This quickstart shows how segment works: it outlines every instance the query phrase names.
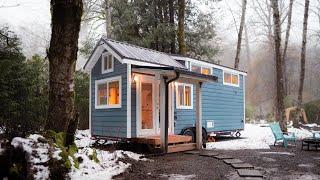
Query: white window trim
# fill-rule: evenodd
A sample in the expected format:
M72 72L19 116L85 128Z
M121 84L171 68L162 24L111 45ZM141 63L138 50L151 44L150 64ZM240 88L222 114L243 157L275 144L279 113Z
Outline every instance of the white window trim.
M106 52L102 54L101 65L101 70L102 74L109 73L114 71L114 57L110 52ZM111 55L112 59L112 65L111 69L106 69L106 70L104 69L105 65L105 57L109 55Z
M122 90L121 76L118 76L114 77L98 80L95 81L95 109L104 109L117 108L121 108ZM114 81L119 81L119 104L113 105L98 105L98 85L101 84L107 83L107 90L109 90L109 83L112 82L116 82ZM108 96L107 98L107 103L108 101ZM109 93L108 91L107 95Z
M182 83L176 83L176 108L179 109L193 109L193 86L192 84ZM183 106L179 105L178 100L179 102L178 90L178 86L180 86L183 85L184 87L184 93L185 91L185 86L189 86L191 89L191 105L189 106Z
M239 74L228 71L223 70L223 75L222 80L224 85L232 86L237 87L241 86L240 85L240 79ZM238 84L234 84L225 82L224 79L224 74L227 73L232 75L230 76L235 75L236 75L238 79ZM231 80L232 82L232 78L231 76Z
M191 62L190 65L191 63L190 67L190 71L194 72L192 70L192 66L196 66L200 67L201 71L201 75L202 73L202 69L205 68L210 69L210 74L208 75L212 75L213 71L211 66L208 66L194 63Z

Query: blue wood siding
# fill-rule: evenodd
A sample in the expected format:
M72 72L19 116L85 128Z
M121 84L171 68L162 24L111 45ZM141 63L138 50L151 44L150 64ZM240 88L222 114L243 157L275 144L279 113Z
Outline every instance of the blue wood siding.
M243 76L239 75L240 82L240 86L238 87L223 85L223 70L219 69L213 68L213 74L218 77L218 82L214 83L204 83L202 89L202 125L209 131L223 131L240 129L244 128L243 118L244 118L244 99L243 92ZM194 85L194 103L193 101L194 108L190 110L175 109L175 134L180 133L182 129L186 127L195 126L195 121L196 113L195 115L196 97L195 93L196 89ZM207 128L207 121L214 121L214 128Z
M122 64L114 57L114 71L109 73L101 74L101 56L92 70L91 79L91 95L92 99L91 104L91 123L92 131L91 129L93 135L105 136L120 137L127 137L127 64ZM98 80L112 77L121 76L121 104L121 108L99 109L95 109L95 81Z

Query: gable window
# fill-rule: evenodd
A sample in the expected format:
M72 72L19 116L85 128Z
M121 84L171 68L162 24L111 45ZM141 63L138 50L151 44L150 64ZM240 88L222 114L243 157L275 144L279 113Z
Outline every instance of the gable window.
M96 100L96 109L111 108L120 108L121 106L121 76L119 76L115 77L106 79L98 80L96 82L96 90L95 94Z
M223 82L225 85L236 86L238 87L239 85L239 74L237 74L229 72L224 72Z
M207 75L211 75L212 74L211 72L211 68L209 67L197 65L192 64L191 69L192 72L195 72Z
M102 73L104 73L113 72L114 66L114 60L113 56L109 53L104 53L102 56Z
M192 109L193 107L193 88L192 84L187 84L177 83L176 92L176 105L178 109Z

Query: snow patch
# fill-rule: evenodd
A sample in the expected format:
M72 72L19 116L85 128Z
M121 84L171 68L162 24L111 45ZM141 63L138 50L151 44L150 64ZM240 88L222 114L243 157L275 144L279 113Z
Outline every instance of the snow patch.
M84 179L82 180L91 179L112 179L113 176L118 175L124 172L131 164L127 163L121 161L121 158L127 157L136 160L148 160L146 159L141 159L142 155L131 152L119 150L112 153L106 151L100 150L96 150L98 160L100 161L98 163L88 158L93 154L94 150L91 148L85 148L79 149L75 156L76 158L81 157L84 161L79 165L79 169L73 168L69 174L72 179Z
M77 153L74 156L83 160L79 165L78 169L72 166L71 171L69 175L71 179L82 180L94 179L97 180L103 180L112 179L112 177L120 174L124 172L131 164L123 162L122 163L122 159L127 158L132 159L137 161L142 160L146 161L146 158L141 158L142 156L141 154L137 154L132 152L119 150L112 152L96 149L90 147L95 141L91 139L90 130L77 130L75 137L75 143L79 149ZM94 160L90 159L94 153L95 151L96 155L99 162L95 162ZM110 143L108 142L102 141L103 144Z
M270 145L274 145L274 137L270 128L268 124L245 124L245 129L241 133L241 138L235 139L236 138L231 139L223 140L215 142L207 143L207 149L220 149L229 150L250 149L270 149ZM302 139L308 137L312 137L312 133L309 131L304 129L289 127L287 131L295 133L297 139Z
M311 168L315 166L314 164L299 164L298 167Z
M49 161L49 154L48 156L49 148L49 144L47 143L39 142L38 139L41 138L45 139L44 138L43 136L37 134L33 134L26 138L16 137L11 141L11 145L15 147L16 148L21 147L25 152L29 154L29 161L35 173L34 175L34 179L38 180L47 179L49 178L49 169L41 164Z
M193 175L188 175L172 174L168 175L162 174L164 175L160 175L162 176L160 177L167 178L170 180L188 180L196 178L196 175L192 174Z
M267 154L278 155L283 155L294 156L295 154L294 153L286 152L260 152L260 154L264 154L269 155Z

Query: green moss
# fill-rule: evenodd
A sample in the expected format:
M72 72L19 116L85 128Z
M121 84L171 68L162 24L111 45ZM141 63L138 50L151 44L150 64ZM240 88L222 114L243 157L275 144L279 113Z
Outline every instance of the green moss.
M69 169L71 168L71 163L69 157L69 156L73 158L74 166L75 168L79 168L79 164L78 159L74 157L74 154L77 153L78 149L76 145L75 144L69 145L67 148L65 145L66 134L62 132L57 133L54 131L50 130L49 133L49 135L54 142L57 147L61 149L61 153L59 155L61 156L64 163L64 166Z
M93 151L93 154L89 156L89 158L97 163L99 163L99 159L97 157L97 153L95 148Z

